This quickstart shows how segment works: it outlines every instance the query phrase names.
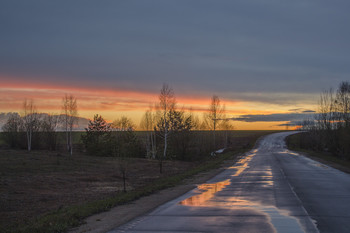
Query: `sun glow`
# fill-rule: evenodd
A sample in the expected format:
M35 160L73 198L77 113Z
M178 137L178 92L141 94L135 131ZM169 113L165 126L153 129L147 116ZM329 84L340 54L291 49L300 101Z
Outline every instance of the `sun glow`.
M112 121L123 115L130 117L137 125L140 121L142 116L146 110L155 105L158 101L158 93L135 91L121 89L65 86L61 85L47 85L40 83L14 83L8 82L2 84L0 88L0 112L21 112L24 99L32 99L39 112L44 112L54 114L61 114L62 99L65 94L73 94L77 99L79 116L92 119L95 114L101 114L107 121ZM271 105L252 102L248 102L225 99L221 99L221 103L225 106L227 118L237 117L247 114L269 114L287 112L290 106L281 107L277 108ZM210 96L206 97L200 96L183 96L176 95L177 106L181 109L188 111L201 118L204 112L206 112L210 103ZM250 130L263 129L272 130L284 129L285 127L278 126L282 122L252 122L236 121L233 122L235 129L243 129Z

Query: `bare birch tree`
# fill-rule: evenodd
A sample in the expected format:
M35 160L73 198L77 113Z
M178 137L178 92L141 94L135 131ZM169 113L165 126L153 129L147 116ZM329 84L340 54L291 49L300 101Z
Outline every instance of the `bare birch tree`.
M36 108L34 105L33 100L28 100L26 99L23 104L23 124L26 134L27 143L27 147L28 151L31 151L32 147L32 140L33 132L37 130L39 121L38 123L39 117Z
M166 158L167 154L168 141L171 131L168 117L170 112L175 109L176 101L173 89L166 84L163 84L163 86L160 92L159 98L158 113L159 117L158 121L157 126L160 130L161 134L161 136L164 140L164 144L163 155L159 156L160 162L160 171L162 174L162 161Z
M156 137L154 131L155 126L156 126L155 122L155 118L154 113L151 107L146 111L142 118L140 125L141 129L145 130L146 132L146 143L147 157L150 158L155 159L156 157L157 150L156 149Z
M224 114L225 110L224 106L221 105L221 102L218 96L214 95L213 95L211 99L211 102L207 113L204 114L204 121L207 126L209 130L213 130L214 144L214 149L216 149L216 130L218 127L219 121L223 119L225 117Z
M62 105L63 113L63 122L66 134L66 139L67 151L72 155L73 150L72 135L74 124L77 120L78 113L77 110L77 99L72 95L68 95L66 94L62 101L63 107Z

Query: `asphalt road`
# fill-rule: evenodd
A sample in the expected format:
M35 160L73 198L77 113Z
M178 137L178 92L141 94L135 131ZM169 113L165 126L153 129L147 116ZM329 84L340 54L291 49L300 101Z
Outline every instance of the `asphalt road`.
M234 165L204 184L199 184L198 188L180 197L161 206L147 215L138 218L110 232L240 232L244 233L251 232L277 232L288 233L311 232L343 233L350 232L350 175L324 165L293 152L289 151L285 148L284 138L293 132L271 134L262 139L257 148L247 153Z

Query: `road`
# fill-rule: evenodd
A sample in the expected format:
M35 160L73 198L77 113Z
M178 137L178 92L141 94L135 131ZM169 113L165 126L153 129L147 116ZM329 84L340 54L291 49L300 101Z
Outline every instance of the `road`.
M161 206L152 212L109 232L228 232L240 232L244 233L251 232L277 232L288 233L311 232L343 233L350 232L350 175L339 171L290 151L285 148L284 138L294 132L286 132L268 135L259 142L257 148L245 154L237 163L204 184L200 184L197 188L184 195Z

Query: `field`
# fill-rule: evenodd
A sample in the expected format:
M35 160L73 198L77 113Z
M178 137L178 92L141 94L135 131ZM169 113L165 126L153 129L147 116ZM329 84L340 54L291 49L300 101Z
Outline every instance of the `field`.
M54 151L44 151L38 150L30 152L23 150L0 150L0 172L1 177L0 184L0 216L1 232L15 230L17 226L32 225L35 218L46 215L47 213L75 205L83 205L89 202L111 198L123 194L122 190L123 186L118 160L113 157L101 157L89 156L81 152L76 152L71 156L65 153ZM145 187L151 185L157 180L169 178L195 169L205 164L212 163L219 159L219 156L213 159L209 157L199 161L188 162L176 160L166 160L163 165L164 173L160 174L157 160L138 158L130 159L128 167L127 186L128 194L136 190L141 190ZM235 131L231 154L251 148L254 144L257 138L273 131ZM92 211L91 214L97 211Z
M288 136L286 140L288 148L291 150L298 151L305 154L313 159L347 173L350 173L350 161L346 159L340 157L328 152L315 150L312 146L305 146L305 142L304 135L308 133L299 133L292 135Z

